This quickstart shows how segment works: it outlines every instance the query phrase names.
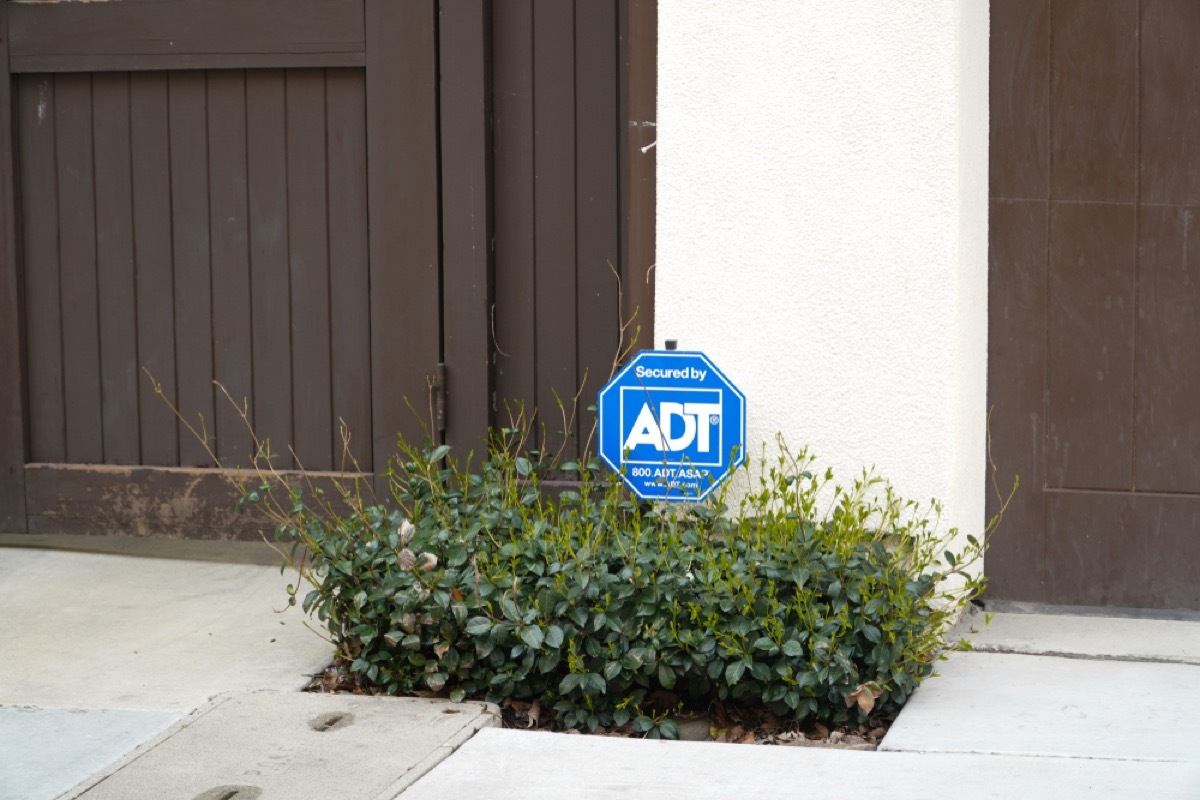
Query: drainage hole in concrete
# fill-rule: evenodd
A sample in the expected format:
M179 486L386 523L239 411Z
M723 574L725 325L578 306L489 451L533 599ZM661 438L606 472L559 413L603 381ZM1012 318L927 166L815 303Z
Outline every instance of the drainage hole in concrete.
M317 732L324 732L346 727L352 723L353 719L352 714L334 712L321 715L311 720L309 724L312 729ZM241 798L236 798L236 800L241 800Z
M460 710L451 708L443 709L442 713L447 715L452 714L456 714L460 713Z

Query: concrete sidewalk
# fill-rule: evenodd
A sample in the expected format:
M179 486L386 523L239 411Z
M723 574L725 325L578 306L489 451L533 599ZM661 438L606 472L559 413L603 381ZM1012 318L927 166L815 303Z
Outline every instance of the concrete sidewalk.
M483 703L344 695L271 692L224 696L184 721L150 749L88 781L82 792L67 795L85 800L158 800L166 798L218 798L222 800L250 800L261 797L294 800L358 800L392 800L484 727L500 724L498 710Z
M330 647L285 600L289 577L268 566L0 547L0 800L211 798L326 798L379 800L485 796L534 798L639 796L697 798L808 793L908 797L1119 798L1152 792L1156 798L1200 799L1200 622L1001 613L987 629L969 619L959 629L976 641L977 652L953 654L917 692L876 752L650 741L484 729L499 724L496 709L476 703L303 694L297 691L331 659Z
M421 800L450 797L529 798L654 796L663 800L798 795L910 798L1127 798L1145 795L1173 800L1200 799L1200 694L1193 689L1200 676L1200 622L1020 615L999 615L979 634L963 628L986 652L955 653L939 665L939 676L922 684L876 752L680 742L642 742L601 737L483 731L404 794L404 800Z
M843 751L797 747L777 747L691 742L670 742L488 730L481 732L402 795L402 800L438 800L487 797L491 800L652 797L656 800L729 800L733 798L804 797L855 797L906 800L1001 798L1072 800L1076 798L1127 800L1153 787L1153 797L1188 800L1200 797L1200 764L1132 762L1026 757Z
M499 722L494 708L425 700L303 694L298 691L332 659L332 648L298 608L287 606L286 585L295 578L272 566L192 560L205 550L189 542L183 559L0 547L0 800L49 800L60 796L113 797L124 800L197 797L212 789L221 798L240 786L244 797L392 798L481 727ZM161 554L171 550L158 544L150 551Z
M5 642L5 657L0 660L0 705L66 709L100 708L182 713L193 710L220 693L264 689L299 689L331 660L332 646L313 630L300 608L288 608L286 586L296 578L275 567L0 547L0 641Z

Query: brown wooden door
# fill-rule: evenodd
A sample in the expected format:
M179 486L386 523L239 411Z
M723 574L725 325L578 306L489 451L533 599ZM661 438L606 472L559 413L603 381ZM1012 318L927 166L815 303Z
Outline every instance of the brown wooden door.
M519 408L543 436L547 447L574 459L588 443L595 419L591 409L619 353L653 343L654 190L657 3L653 0L506 0L502 2L443 2L440 23L444 348L448 373L446 441L461 455L482 448L482 431L493 422L504 426Z
M240 414L213 383L222 383L270 445L279 468L383 473L398 430L417 437L421 428L405 402L426 406L428 382L442 356L438 205L435 4L378 0L121 0L107 3L2 3L6 49L0 105L11 112L10 163L4 345L4 411L7 479L3 483L4 526L15 530L226 536L248 527L233 515L224 483L207 468L247 466L253 445ZM212 455L157 395L149 374L209 443ZM24 400L24 432L17 438L14 422ZM338 432L342 421L352 433L347 451Z
M1200 204L1200 6L1190 0L994 0L992 6L991 85L992 112L989 399L994 453L1001 484L1019 472L1022 484L1011 513L987 557L991 597L1058 604L1200 609L1200 249L1196 226Z
M262 521L234 516L230 491L213 466L245 467L253 447L239 413L213 382L226 387L286 469L363 472L381 490L397 431L418 442L426 433L464 455L478 449L509 398L541 411L550 439L576 453L592 422L586 410L622 345L621 319L633 319L644 347L652 338L655 3L651 0L146 0L0 2L0 203L4 203L0 284L0 530L218 537L254 534ZM147 371L210 445L212 456L159 397ZM564 428L555 405L580 393L579 414ZM346 453L338 430L343 421L352 436Z

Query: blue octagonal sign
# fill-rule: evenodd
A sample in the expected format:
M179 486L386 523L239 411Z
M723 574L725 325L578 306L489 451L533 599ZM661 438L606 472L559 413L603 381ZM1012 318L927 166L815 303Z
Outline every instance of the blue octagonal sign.
M641 351L600 391L598 400L599 454L605 462L622 477L634 494L643 499L694 503L706 497L745 460L746 398L703 353L679 351Z

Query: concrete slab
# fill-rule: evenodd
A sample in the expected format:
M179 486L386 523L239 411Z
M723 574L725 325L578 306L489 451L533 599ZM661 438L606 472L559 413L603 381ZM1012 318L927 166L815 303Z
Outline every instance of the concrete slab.
M918 688L879 747L881 751L988 753L1135 760L1200 762L1200 694L1193 689L1200 672L1192 665L1057 658L1044 656L956 652L938 666L939 677L929 679ZM1200 786L1197 782L1193 795L1200 798Z
M51 800L119 759L126 753L162 732L180 718L178 714L113 710L44 710L0 707L0 800Z
M332 659L332 647L305 625L307 618L299 609L286 606L285 585L295 578L272 567L7 548L0 548L0 593L5 613L0 614L0 641L5 642L4 658L0 662L0 705L29 705L51 708L112 708L187 712L222 692L263 689L297 689Z
M963 755L835 751L820 749L685 742L660 742L492 729L482 731L402 795L402 800L444 800L452 797L527 800L585 797L594 800L608 798L653 797L657 800L728 800L732 798L829 796L846 797L886 797L890 800L926 800L931 797L964 798L1053 798L1061 800L1138 797L1150 787L1160 800L1194 800L1200 787L1200 764Z
M1185 621L1043 614L995 613L990 624L985 626L981 615L965 620L956 632L969 638L977 651L1072 656L1121 660L1159 661L1200 665L1200 622Z
M394 797L444 759L481 727L499 724L498 710L483 703L454 704L447 701L346 695L254 693L218 701L184 727L114 773L70 795L88 800L152 800L205 797L249 799L262 798L365 800Z

